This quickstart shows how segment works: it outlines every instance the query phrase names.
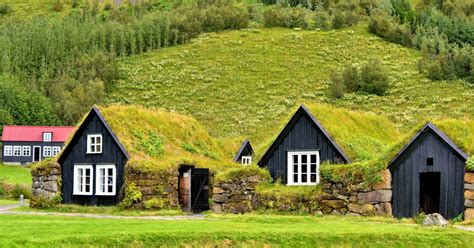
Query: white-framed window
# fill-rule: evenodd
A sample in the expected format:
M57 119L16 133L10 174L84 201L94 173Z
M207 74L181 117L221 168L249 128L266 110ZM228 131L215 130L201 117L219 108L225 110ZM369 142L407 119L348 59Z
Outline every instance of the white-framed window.
M11 146L4 146L4 156L12 156L13 154L13 147Z
M43 149L43 157L51 157L52 155L52 147L50 146L44 146Z
M44 132L43 135L43 142L51 142L52 140L52 133L50 132Z
M319 175L320 158L318 151L297 151L293 152L288 152L288 164L287 185L314 185L318 184L320 180Z
M55 156L60 152L61 148L62 147L57 146L53 146L52 149L52 156Z
M22 149L22 156L30 156L31 154L31 147L29 146L23 146Z
M98 134L94 135L87 135L87 153L90 154L100 154L102 151L102 135Z
M250 165L252 162L252 157L250 156L242 156L241 161L242 164L245 165Z
M92 174L93 170L92 165L76 165L74 166L73 185L73 194L76 195L92 195L93 180L93 176Z
M96 195L115 195L116 193L116 166L114 165L97 165L96 168Z
M22 152L22 147L20 146L13 146L13 156L21 156Z

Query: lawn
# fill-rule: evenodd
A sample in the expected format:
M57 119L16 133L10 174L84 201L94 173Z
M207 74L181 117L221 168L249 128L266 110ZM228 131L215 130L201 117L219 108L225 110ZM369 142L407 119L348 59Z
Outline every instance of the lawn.
M5 199L0 198L0 206L4 206L11 205L19 204L19 200L15 200Z
M125 210L117 206L91 206L69 205L59 205L54 207L45 209L36 209L25 206L16 208L13 210L24 212L33 212L66 213L96 214L106 215L123 216L175 216L185 214L180 210L149 210L129 209ZM1 199L0 202L1 205Z
M259 146L265 143L281 129L281 120L302 103L323 103L355 110L369 111L388 117L403 132L410 130L421 122L445 117L460 118L474 116L474 86L462 81L433 82L418 73L417 64L420 55L418 51L387 42L369 33L365 25L348 29L324 32L283 29L254 29L205 34L191 43L122 59L120 65L123 78L115 86L108 98L108 103L137 104L190 114L206 126L212 135L222 138L246 137L252 140L253 144ZM348 63L362 64L372 58L378 58L389 73L392 87L386 96L378 96L359 94L349 94L339 100L332 100L327 93L329 74L335 68L340 68Z
M328 247L409 247L417 246L422 247L471 247L474 240L474 234L452 228L423 228L417 225L400 223L392 219L379 219L329 216L325 217L281 216L272 215L260 216L255 215L217 216L211 216L204 220L177 220L97 219L74 217L32 216L19 215L0 215L0 247L23 246L47 247L54 246L101 246L136 247L159 246L200 246L211 247L215 246L262 247L274 246L297 247L321 246Z
M28 184L28 185L32 183L31 173L29 168L17 166L13 166L0 164L0 181L2 181L13 184Z

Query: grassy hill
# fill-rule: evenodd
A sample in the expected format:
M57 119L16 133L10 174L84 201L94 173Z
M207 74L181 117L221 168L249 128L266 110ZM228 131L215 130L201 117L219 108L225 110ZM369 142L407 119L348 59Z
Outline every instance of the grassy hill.
M253 29L204 35L190 44L169 48L139 56L123 59L120 65L123 78L115 86L108 98L108 103L140 104L145 106L170 110L192 115L205 125L212 135L222 138L247 137L259 145L264 144L279 131L291 113L300 103L314 104L323 103L352 110L370 111L388 117L402 133L428 119L474 117L474 87L462 81L433 82L418 73L417 64L420 55L417 51L387 42L368 33L365 26L358 26L351 29L324 32L283 29ZM389 71L392 88L385 97L360 94L349 94L339 100L329 98L327 92L329 75L332 69L350 63L360 64L372 58L378 58Z

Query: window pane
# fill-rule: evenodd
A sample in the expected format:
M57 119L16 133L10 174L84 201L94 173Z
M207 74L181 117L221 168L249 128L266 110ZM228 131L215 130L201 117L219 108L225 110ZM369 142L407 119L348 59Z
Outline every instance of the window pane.
M298 174L294 174L293 177L293 181L294 183L298 183L299 182L298 179Z
M302 183L306 183L307 181L307 174L302 174L301 181L302 179Z
M311 155L311 163L316 163L316 155Z
M294 164L293 167L293 171L294 173L298 173L298 164Z
M310 172L313 173L317 172L316 171L316 164L311 164L311 168Z
M316 174L311 174L311 182L314 183L316 182Z
M294 163L298 163L298 155L293 155L293 161Z
M303 163L307 163L307 155L302 155L301 158L301 162Z
M307 173L307 165L305 164L303 165L302 165L301 169L302 167L302 173Z

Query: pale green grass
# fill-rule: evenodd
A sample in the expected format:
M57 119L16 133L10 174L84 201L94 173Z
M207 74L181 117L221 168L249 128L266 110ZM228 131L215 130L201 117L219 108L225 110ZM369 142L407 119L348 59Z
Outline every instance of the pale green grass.
M294 247L471 247L474 240L474 234L450 228L423 228L417 225L400 223L392 219L387 220L343 217L278 216L274 215L214 216L206 220L184 220L176 221L99 219L72 217L33 216L12 215L0 215L0 246L5 247L20 246L25 247L46 247L57 246L66 247L79 246L106 247L110 246L119 247L179 246L220 247L273 247L277 246Z
M191 43L121 60L120 68L124 78L119 81L108 98L108 103L138 104L194 115L213 135L223 138L250 138L254 145L267 147L269 139L278 133L291 112L302 103L318 104L323 103L355 110L369 111L389 118L401 132L406 132L427 119L474 117L474 87L462 81L436 82L430 81L417 72L417 62L420 56L417 51L387 42L368 33L365 26L359 26L351 29L323 32L282 29L244 30L204 35ZM361 64L372 58L378 58L390 74L392 88L385 97L351 93L340 100L329 99L327 92L329 75L332 69L350 63Z
M35 209L25 206L14 209L15 211L26 212L38 212L61 213L72 213L95 214L104 215L127 216L171 216L182 215L186 214L179 210L148 210L128 209L124 209L117 206L90 206L68 205L61 205L46 209Z
M12 205L19 204L19 200L2 199L0 197L0 206Z
M2 181L12 184L31 184L32 180L30 169L26 167L17 166L13 166L0 164L0 181L4 180Z

